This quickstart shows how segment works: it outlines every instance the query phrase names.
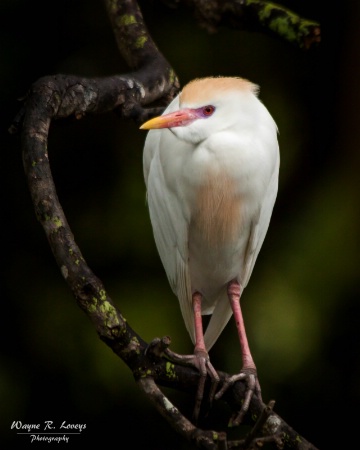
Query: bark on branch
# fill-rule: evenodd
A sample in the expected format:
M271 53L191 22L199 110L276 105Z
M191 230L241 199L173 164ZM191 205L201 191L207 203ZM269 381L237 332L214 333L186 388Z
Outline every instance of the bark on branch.
M245 440L228 442L224 431L202 430L193 424L167 399L158 386L169 386L179 390L195 393L198 381L198 373L190 368L171 363L162 355L170 343L169 338L156 339L149 345L135 332L114 304L102 283L89 267L75 241L58 199L49 163L47 148L49 129L52 120L72 116L79 118L88 113L97 114L115 109L124 119L130 118L141 122L160 112L179 90L180 85L173 69L156 47L147 30L136 0L104 0L120 51L132 71L124 75L92 79L69 75L48 76L40 79L32 85L23 105L12 126L10 131L21 130L24 167L37 218L43 227L52 251L63 276L73 293L79 305L89 317L102 340L128 365L141 389L176 431L199 447L208 449L249 448L257 441L265 443L270 441L280 448L307 450L316 448L300 436L273 411L273 404L266 406L255 397L252 401L246 420L255 426ZM203 25L212 30L221 25L275 31L288 40L306 48L319 40L319 25L302 19L285 9L265 1L245 0L212 1L196 0L169 0L165 3L179 4L183 3L195 10ZM224 398L234 413L239 410L244 392L243 382L237 382ZM280 31L284 20L291 23L295 39L289 37L291 33ZM229 375L219 372L222 383Z
M321 39L320 25L318 22L304 18L285 7L276 3L262 0L162 0L164 3L175 7L180 4L185 4L193 9L200 25L205 28L210 32L215 32L221 26L227 26L238 29L242 29L250 31L263 32L276 36L300 48L307 50L311 47L318 44Z

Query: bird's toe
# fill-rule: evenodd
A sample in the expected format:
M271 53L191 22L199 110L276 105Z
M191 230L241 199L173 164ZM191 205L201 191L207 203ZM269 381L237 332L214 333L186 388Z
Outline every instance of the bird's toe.
M215 397L216 400L220 399L230 387L234 385L235 382L240 381L245 381L246 385L246 389L243 402L240 411L232 418L230 422L230 426L238 426L242 421L245 415L249 408L250 403L254 393L261 399L261 390L257 374L256 368L246 368L248 369L243 369L240 373L233 375L227 379L226 379L221 388L216 394Z
M195 404L193 415L195 422L197 422L204 399L205 385L208 375L211 383L209 395L207 398L210 407L211 407L217 388L220 379L215 369L211 363L207 352L201 351L199 352L195 352L194 357L194 365L198 370L200 375L199 382L196 395Z

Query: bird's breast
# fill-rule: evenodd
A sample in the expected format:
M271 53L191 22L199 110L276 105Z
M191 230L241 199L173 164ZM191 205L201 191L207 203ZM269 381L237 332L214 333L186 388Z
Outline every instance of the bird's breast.
M242 204L238 186L236 181L223 171L217 172L209 171L202 177L202 181L197 187L194 194L194 202L190 226L196 235L200 237L206 244L212 247L218 247L224 245L229 244L235 240L240 232L242 219L241 208Z

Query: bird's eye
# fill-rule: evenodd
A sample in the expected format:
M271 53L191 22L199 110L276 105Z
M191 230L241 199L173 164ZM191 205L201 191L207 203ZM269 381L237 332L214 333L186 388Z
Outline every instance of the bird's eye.
M215 107L211 105L208 105L204 107L203 106L202 111L203 115L207 117L210 116L214 113L215 109Z

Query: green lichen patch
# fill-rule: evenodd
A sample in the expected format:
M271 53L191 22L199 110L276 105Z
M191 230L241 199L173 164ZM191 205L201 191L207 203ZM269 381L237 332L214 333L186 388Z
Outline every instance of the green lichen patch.
M148 39L146 36L141 36L137 38L135 42L135 48L143 48Z
M104 314L107 316L116 314L116 311L114 307L109 301L105 300L104 299L104 298L100 296L101 304L100 302L99 309L103 315Z
M88 312L91 314L95 313L97 309L97 301L96 297L92 297L93 303L89 303L87 307Z
M56 217L54 217L51 219L54 224L57 227L55 228L59 228L63 226L63 224L60 218L55 216Z
M263 21L270 17L274 9L274 5L270 4L265 4L263 9L259 12L259 18L262 22Z
M106 300L106 291L103 289L102 288L99 292L100 298L103 302L104 301Z
M117 23L118 26L128 26L137 23L136 18L134 15L125 14L125 15L119 17Z
M286 39L287 41L291 42L295 42L297 39L297 34L295 30L286 17L277 17L279 18L274 18L269 24L270 29Z
M172 379L176 379L175 366L174 364L168 361L166 363L166 373L168 377L168 378Z

